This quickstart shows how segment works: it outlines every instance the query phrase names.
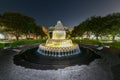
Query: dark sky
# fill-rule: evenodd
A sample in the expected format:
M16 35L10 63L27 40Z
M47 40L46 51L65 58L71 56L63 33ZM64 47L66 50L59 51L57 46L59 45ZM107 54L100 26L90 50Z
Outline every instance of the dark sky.
M63 24L69 27L77 25L81 22L89 17L96 15L97 16L103 16L110 13L116 12L120 12L120 0L0 0L0 14L1 14L7 11L16 11L24 14L35 18L37 23L41 25L43 25L48 27L52 25L55 25L58 20L60 20L64 23Z

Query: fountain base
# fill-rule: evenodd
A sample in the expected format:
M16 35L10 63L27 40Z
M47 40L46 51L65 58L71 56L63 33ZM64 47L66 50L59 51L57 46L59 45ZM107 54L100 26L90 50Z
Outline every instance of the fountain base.
M98 58L100 58L100 56L94 51L90 49L82 47L80 47L81 53L79 54L74 55L70 56L58 57L46 56L42 55L37 52L38 47L33 48L27 49L21 52L20 53L20 54L14 56L14 64L22 66L27 68L38 69L46 70L47 69L55 69L64 68L69 66L80 65L86 64L87 65L94 60Z
M42 45L41 43L37 51L39 54L46 56L59 57L72 56L80 53L80 50L78 44L74 44L74 46L66 47L55 47L45 46L44 42Z

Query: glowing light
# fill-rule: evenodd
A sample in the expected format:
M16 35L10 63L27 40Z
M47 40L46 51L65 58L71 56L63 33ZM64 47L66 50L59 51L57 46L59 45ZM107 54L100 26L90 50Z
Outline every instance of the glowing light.
M4 39L5 38L3 34L0 34L0 39Z
M72 42L72 40L68 39L66 39L66 31L65 31L63 26L61 22L59 21L58 20L56 27L55 25L55 29L52 34L52 39L48 39L46 43L46 46L51 47L69 47L74 46Z
M66 36L66 32L64 31L53 31L52 39L65 39Z

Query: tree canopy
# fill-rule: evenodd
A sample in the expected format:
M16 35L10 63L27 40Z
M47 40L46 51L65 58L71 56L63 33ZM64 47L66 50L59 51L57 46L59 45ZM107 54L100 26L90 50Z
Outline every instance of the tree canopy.
M8 31L13 34L14 34L17 40L19 39L19 36L23 35L27 35L26 36L27 39L29 35L32 34L36 35L37 36L42 35L42 37L44 33L43 32L41 28L42 26L37 27L39 26L37 25L34 18L27 16L17 12L6 12L0 15L0 24L5 27L6 30L7 28L7 32Z
M80 23L78 26L75 26L73 32L72 30L72 35L78 36L79 35L80 36L84 34L85 32L89 37L90 33L93 33L96 37L97 41L98 39L98 37L105 35L112 35L113 36L113 40L114 40L116 35L119 34L120 30L120 13L112 13L114 14L109 14L105 16L101 17L102 16L93 16Z

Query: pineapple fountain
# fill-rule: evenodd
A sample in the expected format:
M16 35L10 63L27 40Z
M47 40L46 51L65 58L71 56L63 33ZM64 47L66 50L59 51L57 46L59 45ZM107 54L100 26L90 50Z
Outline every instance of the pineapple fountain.
M58 21L57 24L56 24L54 29L52 33L52 39L49 39L45 42L47 43L44 43L40 44L38 49L37 52L42 55L46 56L61 57L75 55L80 53L80 49L78 45L79 44L72 43L72 40L70 39L66 39L66 32L64 28L62 23L60 22L62 21Z
M15 55L13 59L14 63L14 64L22 66L26 68L39 69L45 70L54 69L64 68L70 66L86 64L87 65L94 60L98 58L102 58L95 52L97 51L95 51L90 48L85 47L81 45L80 47L78 44L72 43L72 41L71 39L67 39L66 36L66 32L61 22L59 21L58 20L57 25L56 24L52 33L52 38L49 39L45 42L47 43L42 43L39 45L32 46L22 50L19 54Z

